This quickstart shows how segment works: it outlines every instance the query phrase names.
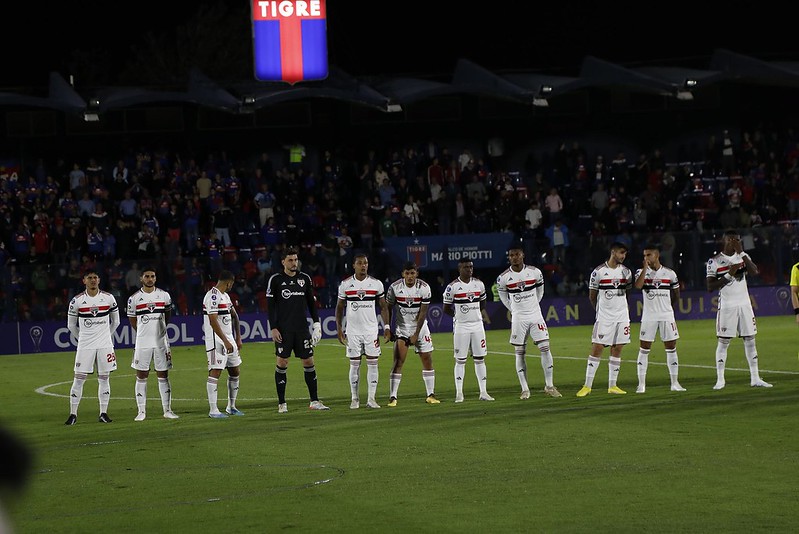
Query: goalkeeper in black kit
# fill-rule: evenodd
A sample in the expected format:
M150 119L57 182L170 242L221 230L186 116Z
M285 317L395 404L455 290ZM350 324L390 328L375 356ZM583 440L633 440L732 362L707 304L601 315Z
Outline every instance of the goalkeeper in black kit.
M266 293L268 313L272 337L275 343L276 357L275 380L279 404L277 413L287 413L288 409L285 396L287 379L287 370L291 353L302 360L305 380L309 393L311 410L329 410L318 398L317 383L317 376L314 364L314 348L321 338L321 326L310 276L300 271L297 250L291 247L285 247L281 255L282 271L273 274L268 281ZM307 320L308 312L313 322L312 334L309 330Z

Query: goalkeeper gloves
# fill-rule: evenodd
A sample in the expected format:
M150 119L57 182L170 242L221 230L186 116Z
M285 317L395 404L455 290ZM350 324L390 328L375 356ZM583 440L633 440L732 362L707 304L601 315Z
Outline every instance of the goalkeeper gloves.
M311 340L312 345L315 346L318 344L322 337L321 325L320 322L314 322L312 331Z

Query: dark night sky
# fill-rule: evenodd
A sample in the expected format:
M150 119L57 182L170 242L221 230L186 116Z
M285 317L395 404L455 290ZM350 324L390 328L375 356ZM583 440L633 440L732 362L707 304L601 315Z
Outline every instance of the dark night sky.
M440 2L368 2L349 0L327 0L329 62L355 75L390 74L399 75L450 74L460 56L493 70L532 70L563 75L577 75L583 58L588 55L629 65L667 62L676 65L706 68L714 48L723 48L769 60L799 60L799 43L787 11L769 2L687 2L680 0L656 2L578 2L574 1L496 2L478 3L495 9L472 7L470 3ZM56 70L64 74L62 66L73 50L91 48L99 43L123 58L142 31L164 32L186 22L200 3L177 0L141 0L129 3L89 2L59 2L44 4L34 2L6 3L3 9L0 88L27 85L46 85L49 71Z

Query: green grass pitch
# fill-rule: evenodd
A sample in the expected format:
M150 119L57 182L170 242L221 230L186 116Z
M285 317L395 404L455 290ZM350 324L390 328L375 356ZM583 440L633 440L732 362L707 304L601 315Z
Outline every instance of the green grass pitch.
M552 328L550 334L560 399L545 397L537 349L528 346L528 378L534 395L522 402L507 330L488 331L487 384L496 402L480 402L472 362L466 364L465 403L455 405L451 333L434 335L438 405L426 405L419 359L409 354L396 408L386 408L391 362L390 345L383 345L377 410L365 409L366 369L362 365L361 410L349 410L348 366L343 347L333 339L323 340L316 352L320 396L331 411L310 412L300 362L294 358L288 370L288 414L277 414L273 344L245 344L238 406L247 415L225 420L209 420L205 388L204 347L175 347L171 377L177 420L163 420L154 371L148 386L148 420L136 423L130 351L118 351L119 369L111 377L110 425L98 424L96 379L87 380L76 426L66 427L73 353L5 356L0 423L21 437L34 453L34 466L24 492L6 498L10 515L18 533L131 532L553 532L788 532L796 526L798 387L797 328L792 316L760 318L757 342L762 377L775 385L772 389L751 388L741 340L734 340L729 351L726 389L713 392L715 337L712 321L681 322L678 349L683 393L670 392L662 342L656 340L650 357L647 394L635 395L638 324L633 326L633 343L625 348L618 382L628 395L607 395L607 350L589 397L574 397L583 382L590 339L590 326Z

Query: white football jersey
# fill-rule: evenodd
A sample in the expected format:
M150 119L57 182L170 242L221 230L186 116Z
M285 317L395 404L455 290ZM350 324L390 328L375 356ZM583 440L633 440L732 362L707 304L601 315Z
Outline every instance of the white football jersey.
M418 279L412 287L408 287L404 279L400 278L389 286L386 297L387 304L392 308L395 321L395 334L406 337L415 334L420 310L423 304L430 304L432 295L430 286L425 282Z
M150 293L140 289L130 296L127 303L127 317L136 317L136 337L135 344L136 348L153 348L164 349L168 346L167 339L165 313L172 310L172 300L168 292L155 287Z
M383 297L385 292L383 282L368 275L362 280L358 280L354 275L345 279L339 284L338 293L338 299L346 302L346 317L345 334L350 335L360 335L373 336L377 334L378 325L376 309L379 313L379 299Z
M101 290L94 296L90 296L85 291L75 296L70 302L68 310L68 321L72 322L77 325L79 331L78 338L78 349L93 349L113 347L112 324L114 328L119 324L119 312L117 303L112 294Z
M231 313L233 306L230 298L228 294L214 287L206 293L203 302L203 329L205 340L206 350L211 351L215 349L215 343L216 335L210 325L209 315L218 315L217 320L223 332L233 346L236 347L236 337L233 331L233 323Z
M485 284L477 278L472 277L469 282L464 282L458 277L447 286L443 295L443 303L452 305L454 312L454 317L453 321L455 325L464 326L482 324L483 319L480 308L480 303L486 300Z
M524 265L521 271L517 272L510 267L497 277L497 288L500 293L505 293L509 300L512 319L543 319L540 302L544 294L544 284L542 272L536 266Z
M708 260L706 271L707 277L721 277L728 273L731 265L741 265L735 276L733 281L724 286L719 289L719 295L718 308L721 309L723 305L732 306L736 306L744 304L751 304L746 277L746 267L741 254L735 253L729 257L725 253L720 253Z
M676 273L671 269L661 265L657 271L648 266L644 275L643 296L643 309L641 321L674 321L674 312L671 301L672 290L680 288ZM642 269L638 269L634 275L637 281Z
M627 291L632 283L632 271L621 263L612 269L605 261L593 270L589 281L589 289L598 291L597 299L596 322L629 322L629 310L627 296Z

